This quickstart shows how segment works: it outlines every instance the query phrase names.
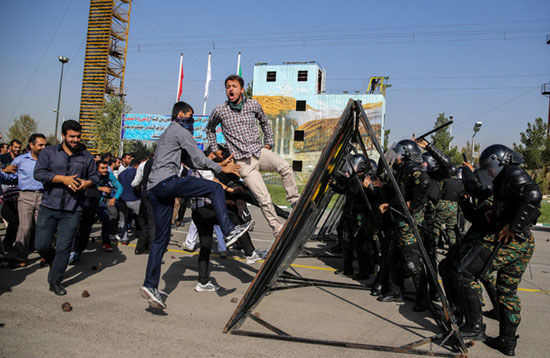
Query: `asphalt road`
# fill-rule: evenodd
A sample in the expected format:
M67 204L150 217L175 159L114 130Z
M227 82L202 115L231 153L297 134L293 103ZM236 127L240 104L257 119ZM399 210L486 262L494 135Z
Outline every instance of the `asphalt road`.
M47 268L41 268L36 254L31 255L32 263L27 267L15 269L0 269L0 356L5 357L170 357L174 356L197 357L369 357L403 357L408 355L253 338L223 333L223 329L262 263L247 265L242 254L234 251L226 260L214 255L211 262L211 277L223 289L217 293L197 293L193 289L197 279L197 255L182 251L182 245L187 229L188 224L175 230L163 263L160 289L168 294L165 310L151 310L138 292L143 281L147 256L134 256L134 246L116 246L113 253L102 252L99 241L91 243L78 264L67 269L64 283L68 292L67 296L59 297L48 291ZM326 340L343 341L376 345L400 346L440 333L439 328L427 313L412 312L413 300L407 300L403 303L379 303L364 290L317 287L306 287L276 291L265 297L254 310L262 319L292 335ZM519 331L520 339L516 352L518 357L544 357L550 349L550 342L547 337L550 324L550 228L539 228L535 231L536 243L535 254L520 286L520 296L523 302L522 321ZM304 277L351 283L358 283L333 274L342 262L340 258L332 257L328 249L333 245L310 240L305 249L315 256L301 255L291 268ZM269 249L274 240L265 221L258 210L253 208L252 213L256 223L252 236L256 249ZM502 356L480 342L469 349L469 357L498 357ZM246 320L241 329L262 332L269 332L253 320ZM488 336L498 335L498 322L486 319ZM64 312L61 305L67 301L72 305L72 311ZM432 346L436 352L449 352L438 347ZM84 290L89 291L90 297L81 297ZM431 345L423 345L419 349L429 349ZM99 235L97 226L93 236Z

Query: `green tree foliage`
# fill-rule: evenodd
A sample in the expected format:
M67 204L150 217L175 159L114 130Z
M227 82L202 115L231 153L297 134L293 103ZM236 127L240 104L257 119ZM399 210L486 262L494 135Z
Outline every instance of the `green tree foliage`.
M458 147L456 146L451 147L450 144L454 137L450 133L450 126L448 126L442 129L431 135L431 143L446 155L450 157L452 164L458 165L462 163L462 156L458 149ZM440 113L434 125L434 129L435 128L450 121L448 118L446 118L444 113Z
M8 129L8 137L10 141L16 139L22 142L22 149L26 146L29 138L31 134L36 133L37 129L37 123L29 114L19 115L19 118L15 120L13 125Z
M244 96L248 98L252 98L253 94L253 81L249 83L248 82L246 88L244 92Z
M384 129L384 133L383 136L384 140L384 144L383 149L384 153L387 153L389 150L389 136L391 132L391 130L389 129Z
M97 111L94 117L96 122L92 132L97 144L97 149L99 153L109 152L115 155L118 153L120 144L120 130L122 114L129 112L130 108L125 102L123 98L113 95L108 95L105 102L104 108Z
M520 138L521 144L514 143L513 146L514 150L521 154L525 160L525 168L532 171L534 179L537 180L537 174L536 170L544 167L550 165L550 139L546 136L547 128L547 124L539 117L532 123L528 123L526 131L520 133Z
M46 136L46 142L51 145L56 144L60 144L61 142L54 134L50 134Z
M462 147L460 151L462 153L466 154L466 156L469 162L472 162L472 156L471 143L468 141L467 141L465 146ZM475 146L474 150L477 154L478 153L480 149L480 145L479 143L475 143L474 146Z
M155 144L151 147L148 146L141 141L137 140L124 140L124 152L133 154L136 158L141 159L146 157L150 157L154 150Z

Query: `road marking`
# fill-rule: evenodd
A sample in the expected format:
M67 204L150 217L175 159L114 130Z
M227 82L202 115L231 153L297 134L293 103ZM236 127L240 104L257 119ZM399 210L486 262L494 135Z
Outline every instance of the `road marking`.
M313 266L296 264L292 264L289 266L297 268L303 268L317 270L330 271L334 272L338 270L333 268ZM550 293L550 291L538 289L518 288L518 291L524 292L535 293L542 293L546 294ZM168 249L168 252L172 252L181 253L189 255L198 255L200 252L191 252L182 250L172 249ZM227 256L226 259L230 259L238 261L245 261L247 259L234 256ZM137 245L131 244L125 246L135 247ZM219 257L219 254L212 254L213 257ZM256 261L263 264L264 260Z

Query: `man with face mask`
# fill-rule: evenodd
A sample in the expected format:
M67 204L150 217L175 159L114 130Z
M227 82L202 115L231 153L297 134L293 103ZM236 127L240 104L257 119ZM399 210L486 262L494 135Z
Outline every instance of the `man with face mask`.
M48 146L41 151L34 169L34 178L45 186L37 220L35 245L38 252L50 266L48 278L51 290L57 295L65 295L66 291L61 283L67 266L74 237L79 224L84 202L84 195L85 189L96 184L98 180L96 165L91 154L84 147L81 143L82 126L76 121L68 120L62 123L62 144ZM52 247L57 230L57 236L55 249Z
M155 237L151 245L144 283L140 293L148 302L151 307L160 308L167 307L158 289L160 277L162 258L170 239L171 221L175 197L181 197L185 198L206 196L211 200L217 221L221 228L228 246L232 244L248 231L250 223L236 226L229 221L223 188L219 184L212 181L193 177L179 177L178 173L182 162L193 168L211 170L215 172L238 173L239 166L232 162L232 156L218 164L205 157L195 142L192 135L193 125L193 108L185 102L178 102L173 106L172 117L172 122L161 136L155 151L155 157L147 184L147 192L153 208L155 221Z

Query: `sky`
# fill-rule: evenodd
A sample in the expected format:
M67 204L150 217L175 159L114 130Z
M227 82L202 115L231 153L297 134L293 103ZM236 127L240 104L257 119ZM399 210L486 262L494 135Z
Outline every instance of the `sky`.
M254 63L280 64L285 61L317 61L327 70L326 92L365 91L370 76L388 76L391 87L386 90L386 127L391 130L390 143L430 130L441 112L454 117L452 144L461 147L471 138L475 121L484 122L475 140L484 147L496 143L508 145L519 142L519 133L538 117L548 119L549 99L541 95L541 85L550 82L550 46L545 43L550 33L550 1L376 1L242 1L236 2L216 1L137 0L132 3L125 81L126 99L133 113L169 114L175 100L180 53L184 53L184 70L183 99L191 104L197 113L202 112L208 53L212 51L212 79L206 112L224 101L223 79L236 71L238 51L242 51L242 70L245 83L252 81ZM1 0L0 5L0 74L0 130L3 134L21 114L30 114L38 123L40 131L47 135L54 132L61 66L57 56L69 57L70 61L65 65L59 119L78 119L89 5L88 0L24 1Z

